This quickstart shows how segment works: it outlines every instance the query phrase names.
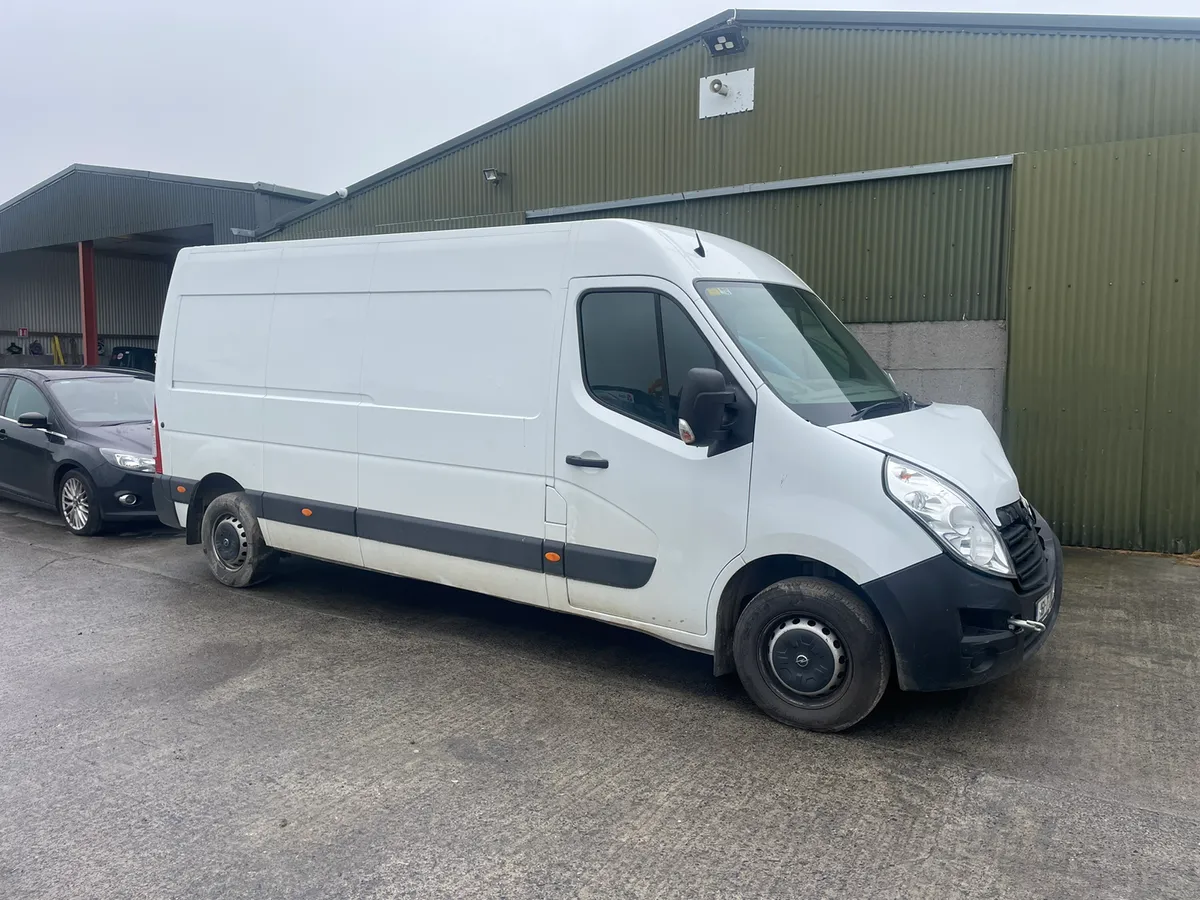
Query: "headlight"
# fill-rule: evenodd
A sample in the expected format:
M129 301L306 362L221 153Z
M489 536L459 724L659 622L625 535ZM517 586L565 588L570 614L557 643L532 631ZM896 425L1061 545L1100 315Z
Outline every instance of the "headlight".
M885 463L884 482L889 495L943 544L953 555L972 566L988 573L1011 577L1014 571L1008 552L996 528L985 513L970 499L932 474L916 466L888 457Z
M112 449L101 448L100 453L110 463L122 469L139 472L154 473L156 469L156 462L154 457L148 457L133 453Z

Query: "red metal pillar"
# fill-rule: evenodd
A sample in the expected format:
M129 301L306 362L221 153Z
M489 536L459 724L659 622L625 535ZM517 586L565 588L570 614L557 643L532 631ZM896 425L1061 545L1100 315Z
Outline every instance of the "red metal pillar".
M78 246L80 284L83 358L85 366L99 366L97 311L93 243L89 241L81 241Z

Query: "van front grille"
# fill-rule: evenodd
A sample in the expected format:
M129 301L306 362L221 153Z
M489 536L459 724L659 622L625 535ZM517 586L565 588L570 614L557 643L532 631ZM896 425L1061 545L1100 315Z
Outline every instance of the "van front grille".
M1001 523L1000 534L1009 552L1015 571L1018 591L1025 593L1044 587L1048 580L1049 567L1046 559L1044 543L1036 527L1035 519L1026 505L1019 501L996 510Z

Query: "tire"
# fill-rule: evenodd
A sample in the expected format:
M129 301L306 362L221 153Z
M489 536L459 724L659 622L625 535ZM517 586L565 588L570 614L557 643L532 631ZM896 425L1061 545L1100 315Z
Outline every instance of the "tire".
M66 470L59 480L55 495L59 512L70 532L78 536L94 536L100 534L105 525L99 502L99 495L94 482L84 470L76 468Z
M218 581L230 587L245 588L261 583L273 575L278 562L278 553L266 545L260 526L251 503L243 492L224 494L214 499L205 510L201 525L201 545L211 572Z
M891 643L881 623L862 599L841 585L820 578L798 577L775 583L750 600L736 622L733 651L739 678L752 699L764 712L784 724L812 731L835 732L849 728L867 716L881 699L890 679L892 664Z

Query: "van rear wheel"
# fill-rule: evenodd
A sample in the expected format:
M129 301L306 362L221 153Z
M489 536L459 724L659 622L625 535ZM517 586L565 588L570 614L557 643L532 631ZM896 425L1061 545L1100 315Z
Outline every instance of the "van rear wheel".
M260 526L249 498L242 492L223 494L214 499L205 510L201 526L201 545L211 572L217 580L228 586L238 588L249 587L262 582L274 574L278 561L278 553L266 545Z
M734 655L739 677L751 698L764 712L787 725L814 731L842 731L866 717L880 701L890 678L892 660L889 638L871 609L853 591L825 579L803 577L784 580L765 589L749 601L735 624Z

